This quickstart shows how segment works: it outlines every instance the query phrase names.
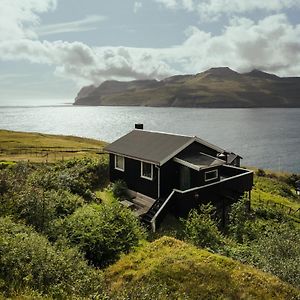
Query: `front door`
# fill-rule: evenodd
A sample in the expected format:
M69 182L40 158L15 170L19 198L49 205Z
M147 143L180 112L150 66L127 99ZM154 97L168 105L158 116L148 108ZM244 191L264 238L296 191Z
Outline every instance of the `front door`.
M186 190L190 188L191 186L190 169L188 167L184 166L180 166L180 190Z

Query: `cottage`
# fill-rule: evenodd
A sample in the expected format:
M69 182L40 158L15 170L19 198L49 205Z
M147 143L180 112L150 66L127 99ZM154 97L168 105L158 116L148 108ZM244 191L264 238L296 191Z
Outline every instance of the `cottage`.
M248 192L249 198L253 183L253 172L240 168L240 162L241 156L212 144L195 136L188 136L143 130L143 124L136 124L136 128L132 131L104 148L110 154L110 179L113 183L117 180L124 180L128 187L132 200L122 203L132 208L137 215L141 217L144 222L151 224L153 230L155 231L158 224L167 212L173 213L177 216L186 216L190 209L197 207L202 203L212 202L217 208L223 223L226 223L226 213L230 205L246 192Z

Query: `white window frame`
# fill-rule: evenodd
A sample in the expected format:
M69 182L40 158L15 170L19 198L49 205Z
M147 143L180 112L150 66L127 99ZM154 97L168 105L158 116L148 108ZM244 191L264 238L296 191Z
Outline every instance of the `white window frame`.
M205 175L205 182L211 181L217 179L218 177L218 169L216 169L209 171L205 172L204 177ZM211 174L209 173L215 173L215 177L214 177L207 179L207 174Z
M119 155L115 155L114 158L115 158L114 161L114 165L115 169L120 171L124 172L125 168L125 160L124 156ZM117 157L123 158L122 159L123 163L122 164L122 168L118 167L117 164Z
M141 161L141 169L140 167L141 171L141 178L147 179L149 180L153 180L153 164L147 162ZM150 164L151 168L151 177L150 177L143 175L143 166L144 162L146 164Z

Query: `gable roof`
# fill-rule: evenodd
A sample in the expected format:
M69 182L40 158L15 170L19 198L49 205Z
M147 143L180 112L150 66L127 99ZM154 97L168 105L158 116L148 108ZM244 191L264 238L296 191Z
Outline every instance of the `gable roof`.
M108 152L125 156L153 163L158 165L162 165L181 151L194 142L198 142L215 150L221 153L226 151L218 147L196 137L149 131L134 129L134 130L105 147L104 150Z

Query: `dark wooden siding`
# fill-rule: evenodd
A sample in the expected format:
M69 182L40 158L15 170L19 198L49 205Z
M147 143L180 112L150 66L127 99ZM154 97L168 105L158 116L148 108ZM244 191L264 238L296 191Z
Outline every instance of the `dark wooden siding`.
M179 188L179 175L180 177L179 170L179 164L174 162L171 158L171 160L164 164L160 169L160 181L161 197L166 197L171 193L174 188Z
M132 159L125 157L125 168L124 172L119 170L115 169L114 162L114 154L110 154L110 181L123 180L127 183L128 188L132 190L143 194L156 199L158 194L158 174L157 169L153 164L153 180L149 180L141 177L141 161Z
M192 176L196 178L192 179L193 186L191 187L196 187L201 186L219 181L220 179L220 175L219 166L215 166L217 167L213 167L198 171L194 170L193 169ZM212 171L214 170L218 170L218 177L215 179L209 181L205 181L205 173L208 172Z

